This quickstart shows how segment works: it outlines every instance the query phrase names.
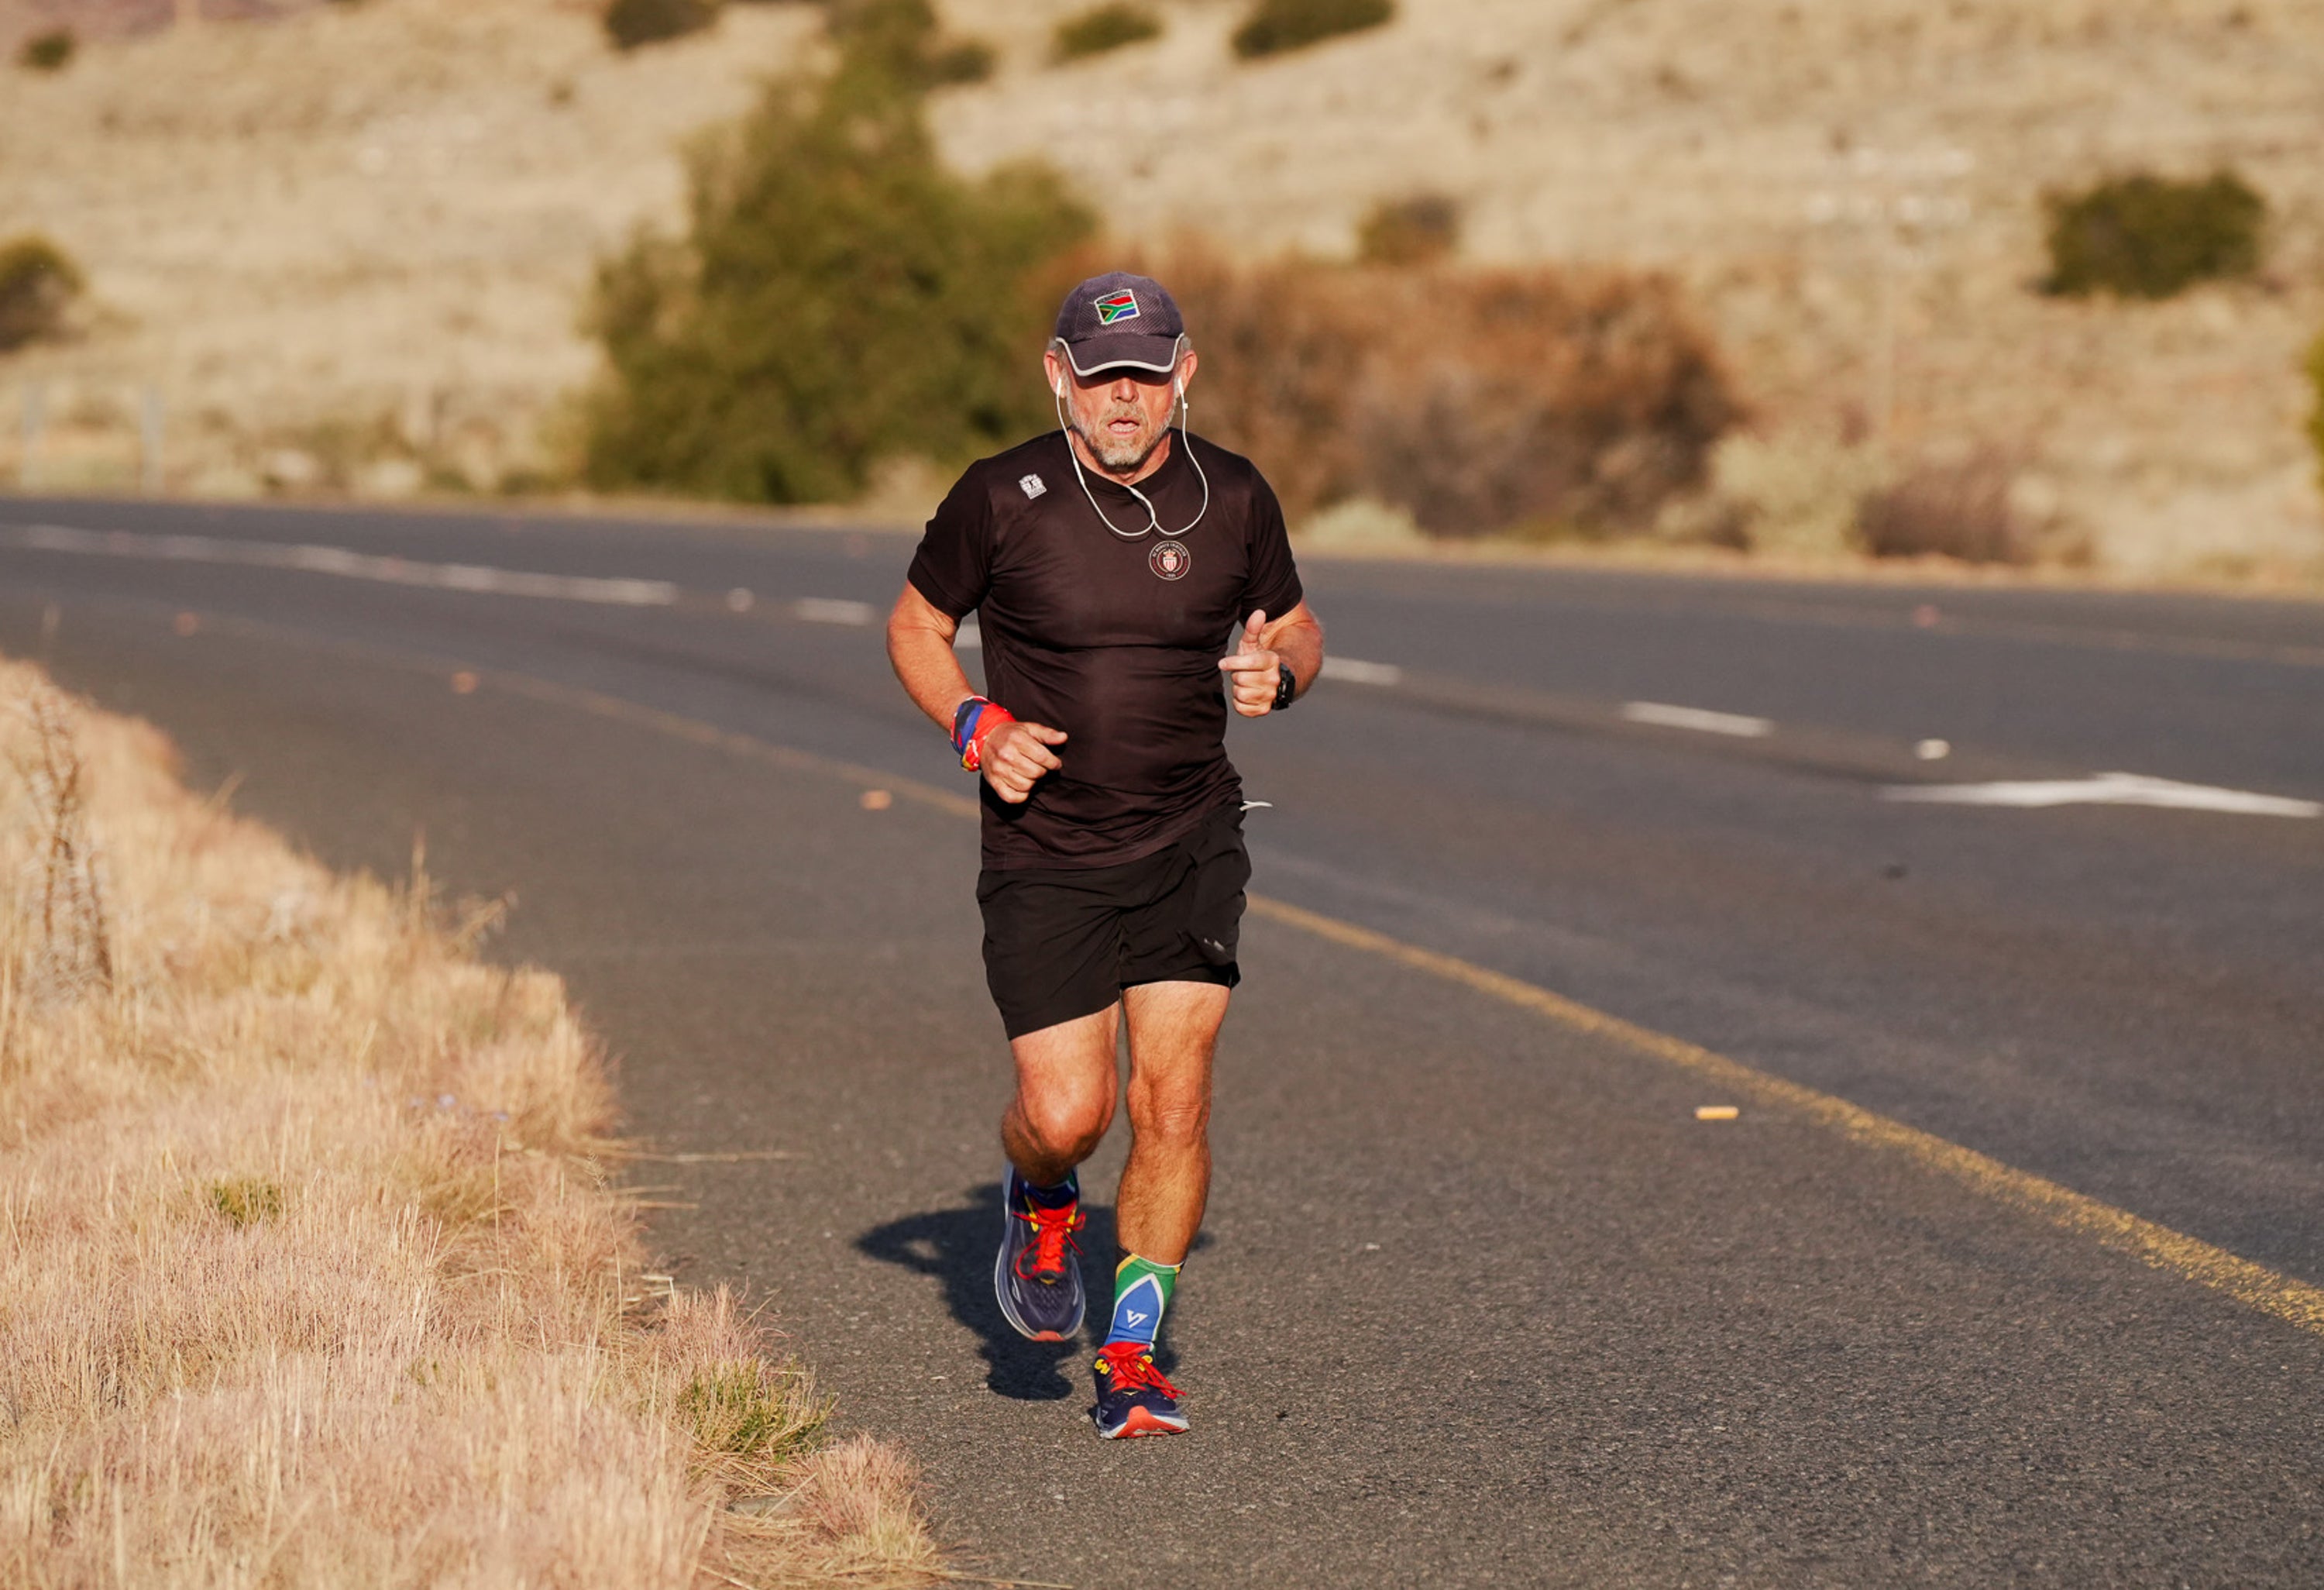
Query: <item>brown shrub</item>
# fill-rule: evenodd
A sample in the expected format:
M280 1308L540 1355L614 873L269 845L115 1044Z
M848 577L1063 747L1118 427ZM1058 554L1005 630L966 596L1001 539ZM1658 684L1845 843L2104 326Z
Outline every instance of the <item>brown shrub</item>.
M1711 343L1665 279L1605 270L1405 271L1290 261L1242 269L1190 245L1149 267L1179 298L1204 365L1202 430L1260 463L1295 519L1334 502L1367 496L1407 508L1430 534L1460 538L1529 526L1599 534L1646 530L1665 502L1703 482L1712 445L1740 414Z
M2030 538L2011 504L2012 469L2003 458L1982 453L1961 462L1927 466L1910 471L1895 484L1868 495L1858 506L1856 529L1863 549L1878 558L1941 555L1970 563L2026 564L2034 559Z
M1425 193L1377 202L1358 227L1357 254L1362 263L1391 266L1432 264L1452 255L1459 246L1462 216L1458 201L1440 193Z

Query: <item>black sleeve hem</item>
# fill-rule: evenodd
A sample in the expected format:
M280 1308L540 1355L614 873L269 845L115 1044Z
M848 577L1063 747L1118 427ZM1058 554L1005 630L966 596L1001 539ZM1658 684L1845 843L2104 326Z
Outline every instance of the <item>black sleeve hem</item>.
M942 587L929 571L922 569L917 559L908 573L908 582L931 604L957 624L979 605L973 601L963 601Z

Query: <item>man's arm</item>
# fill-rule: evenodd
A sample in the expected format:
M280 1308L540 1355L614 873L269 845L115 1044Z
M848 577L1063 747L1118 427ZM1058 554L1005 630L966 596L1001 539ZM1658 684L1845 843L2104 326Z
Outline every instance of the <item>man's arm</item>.
M1312 687L1321 670L1324 652L1323 629L1304 599L1289 613L1269 623L1264 611L1254 612L1240 639L1236 652L1222 660L1218 667L1229 676L1235 712L1250 718L1271 713L1279 690L1280 670L1287 668L1295 678L1295 699Z
M907 582L891 613L887 630L888 651L894 670L910 698L949 735L958 706L974 694L954 651L958 624ZM1028 799L1038 778L1063 764L1048 747L1065 744L1066 734L1044 725L1023 721L1002 724L985 739L980 770L1003 800L1019 804Z

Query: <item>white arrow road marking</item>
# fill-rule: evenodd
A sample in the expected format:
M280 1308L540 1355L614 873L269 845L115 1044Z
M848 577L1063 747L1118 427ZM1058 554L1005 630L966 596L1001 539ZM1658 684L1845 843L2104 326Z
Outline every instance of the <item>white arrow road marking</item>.
M1623 704L1619 716L1631 722L1748 738L1766 737L1774 732L1775 723L1765 718L1659 703L1635 701Z
M1322 665L1320 677L1344 682L1382 687L1391 687L1402 682L1403 670L1395 665L1327 655Z
M2324 802L2199 785L2114 771L2079 780L2004 781L1953 785L1887 787L1882 793L1889 800L2030 809L2080 804L2138 806L2247 815L2307 818L2324 817Z

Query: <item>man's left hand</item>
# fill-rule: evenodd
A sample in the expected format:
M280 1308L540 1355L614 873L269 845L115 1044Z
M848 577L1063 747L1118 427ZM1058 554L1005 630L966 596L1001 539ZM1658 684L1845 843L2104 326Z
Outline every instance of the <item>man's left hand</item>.
M1262 640L1267 616L1263 610L1253 612L1241 636L1236 652L1220 661L1218 667L1228 675L1234 711L1247 717L1258 717L1272 712L1278 691L1283 663L1279 654L1265 646Z

